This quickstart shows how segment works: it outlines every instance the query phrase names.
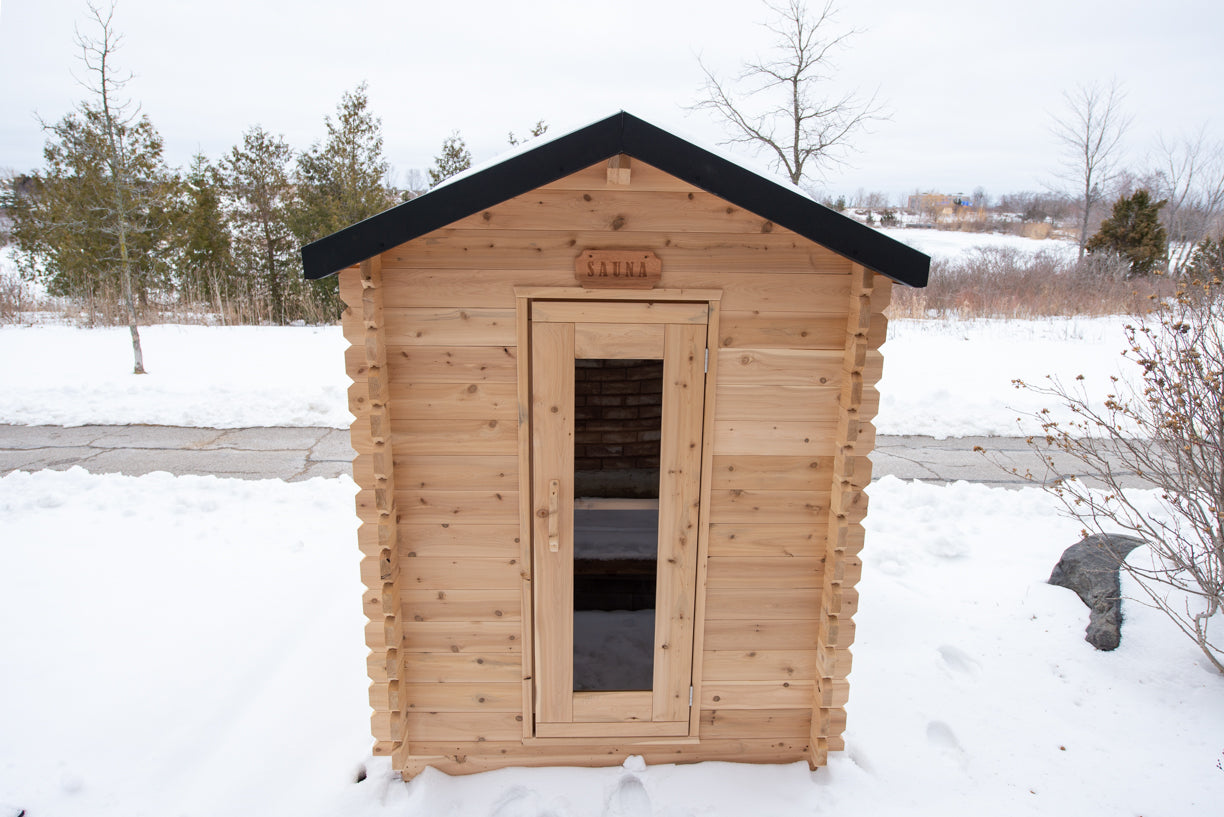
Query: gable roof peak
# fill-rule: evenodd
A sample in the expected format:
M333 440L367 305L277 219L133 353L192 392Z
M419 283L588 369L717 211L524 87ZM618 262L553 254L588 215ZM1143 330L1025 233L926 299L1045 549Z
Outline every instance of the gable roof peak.
M673 134L622 110L616 114L556 137L533 140L516 150L455 176L422 195L302 247L305 277L319 279L484 209L623 153L637 159L799 234L893 280L912 286L926 286L930 257L818 203L797 188Z

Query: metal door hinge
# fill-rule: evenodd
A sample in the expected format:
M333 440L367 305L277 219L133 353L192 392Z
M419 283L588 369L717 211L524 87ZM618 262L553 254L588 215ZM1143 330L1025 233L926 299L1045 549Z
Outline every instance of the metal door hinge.
M689 697L689 707L693 706L694 689L693 686L690 686Z
M705 350L704 372L708 373L709 363L709 351L708 346Z

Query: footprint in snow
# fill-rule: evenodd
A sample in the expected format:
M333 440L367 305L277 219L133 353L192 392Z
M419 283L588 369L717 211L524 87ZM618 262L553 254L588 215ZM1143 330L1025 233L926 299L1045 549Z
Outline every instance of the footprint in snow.
M603 813L603 817L652 817L653 812L650 799L643 784L637 777L627 773L619 781L609 800L608 804Z
M515 786L507 790L495 804L490 817L556 817L555 813L550 810L546 810L541 806L539 794L523 786Z
M948 759L963 765L965 760L965 753L950 725L940 721L931 721L927 727L927 738L932 747L944 754Z
M980 663L966 652L956 647L949 645L943 645L937 649L941 666L952 674L956 674L974 677L978 675L980 670Z

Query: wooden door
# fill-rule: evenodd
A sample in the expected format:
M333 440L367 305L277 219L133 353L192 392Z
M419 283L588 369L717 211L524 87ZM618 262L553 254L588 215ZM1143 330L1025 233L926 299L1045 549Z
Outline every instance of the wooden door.
M680 736L689 735L701 490L708 303L533 301L530 308L534 628L535 736ZM614 360L662 360L662 393L659 429L652 670L648 670L648 689L575 689L575 502L585 510L651 508L650 499L578 499L575 495L575 368L583 359Z

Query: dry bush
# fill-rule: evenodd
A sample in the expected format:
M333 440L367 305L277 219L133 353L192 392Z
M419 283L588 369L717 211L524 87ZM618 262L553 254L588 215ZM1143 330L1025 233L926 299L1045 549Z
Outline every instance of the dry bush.
M1042 484L1086 530L1098 534L1129 533L1146 540L1148 558L1132 556L1119 564L1136 580L1150 604L1165 613L1220 672L1224 673L1224 641L1219 632L1224 615L1224 285L1219 281L1188 285L1170 298L1153 300L1150 312L1136 315L1127 327L1127 358L1140 369L1134 388L1115 377L1102 409L1096 409L1080 378L1071 386L1050 378L1048 385L1016 384L1070 408L1076 419L1059 424L1046 412L1038 415L1044 433L1028 440L1046 465L1045 474L1027 477ZM1141 492L1128 492L1121 483L1127 473L1134 473L1158 487L1157 503L1153 507ZM1075 459L1078 471L1105 486L1097 490L1055 468L1054 451Z
M929 286L919 289L897 287L894 291L890 317L897 318L1004 318L1024 319L1061 316L1088 316L1131 313L1150 296L1170 293L1171 285L1163 278L1125 280L1125 263L1099 255L1089 256L1079 263L1058 252L1044 250L1034 254L1007 247L980 247L953 261L933 260Z
M0 277L0 323L10 323L18 320L21 313L30 309L33 300L28 287L17 275L3 274Z

